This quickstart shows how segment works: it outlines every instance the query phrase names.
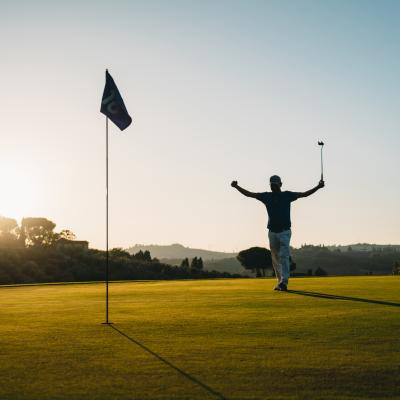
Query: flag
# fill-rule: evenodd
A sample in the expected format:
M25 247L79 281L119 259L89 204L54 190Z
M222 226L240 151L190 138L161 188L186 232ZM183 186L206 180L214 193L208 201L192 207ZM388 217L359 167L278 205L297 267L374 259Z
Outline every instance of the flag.
M124 130L131 124L132 120L126 108L122 98L116 85L113 79L106 69L106 81L103 94L100 111L110 119L114 124L118 126L120 130Z

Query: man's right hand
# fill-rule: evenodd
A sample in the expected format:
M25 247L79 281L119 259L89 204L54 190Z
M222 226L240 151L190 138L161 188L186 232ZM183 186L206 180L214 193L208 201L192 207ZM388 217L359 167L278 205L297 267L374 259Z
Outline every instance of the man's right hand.
M232 187L236 188L238 186L238 182L236 181L232 181L231 184Z

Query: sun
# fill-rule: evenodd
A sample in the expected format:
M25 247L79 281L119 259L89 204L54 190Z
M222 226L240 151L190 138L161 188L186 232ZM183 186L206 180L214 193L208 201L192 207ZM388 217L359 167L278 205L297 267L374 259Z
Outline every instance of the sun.
M38 182L39 180L34 168L29 168L25 163L9 162L3 159L0 163L0 185L1 189L0 202L0 215L18 220L19 221L25 216L33 216L37 208L39 191Z

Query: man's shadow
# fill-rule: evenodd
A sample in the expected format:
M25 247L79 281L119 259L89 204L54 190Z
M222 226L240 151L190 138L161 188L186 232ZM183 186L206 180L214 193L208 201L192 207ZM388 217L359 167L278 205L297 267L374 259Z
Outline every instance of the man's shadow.
M160 361L170 367L189 380L201 387L210 394L218 399L223 400L229 400L223 395L193 376L176 366L169 361L150 349L146 346L135 339L129 336L112 324L108 325L118 333L127 339L141 348L148 353L155 357Z
M334 295L322 293L305 291L295 290L288 290L287 292L300 295L321 298L335 300L342 300L360 302L375 304L384 305L389 306L400 307L400 303L391 302L369 299L361 298L344 296Z

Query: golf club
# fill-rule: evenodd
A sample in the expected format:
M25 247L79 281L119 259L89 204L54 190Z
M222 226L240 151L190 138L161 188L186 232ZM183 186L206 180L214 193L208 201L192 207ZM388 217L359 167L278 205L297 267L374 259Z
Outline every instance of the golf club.
M324 142L320 141L318 141L318 145L321 146L321 180L323 180L323 150Z

